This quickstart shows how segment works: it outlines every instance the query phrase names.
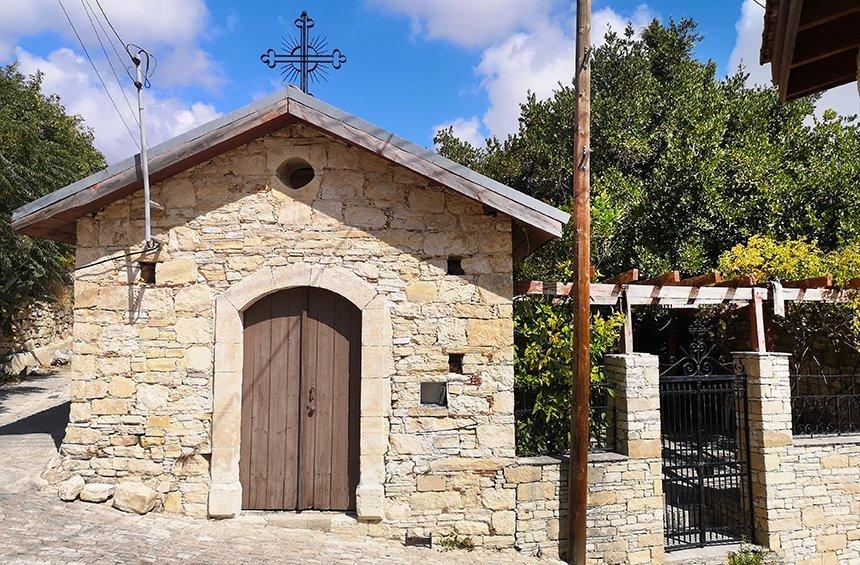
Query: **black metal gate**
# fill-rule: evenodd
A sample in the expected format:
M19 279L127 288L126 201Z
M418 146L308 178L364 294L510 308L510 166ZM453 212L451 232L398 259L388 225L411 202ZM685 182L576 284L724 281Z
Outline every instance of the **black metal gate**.
M744 539L752 540L752 506L750 500L751 482L750 473L746 375L733 373L733 369L708 356L700 346L693 349L694 354L671 364L661 372L660 395L665 544L668 551L687 548L736 543Z

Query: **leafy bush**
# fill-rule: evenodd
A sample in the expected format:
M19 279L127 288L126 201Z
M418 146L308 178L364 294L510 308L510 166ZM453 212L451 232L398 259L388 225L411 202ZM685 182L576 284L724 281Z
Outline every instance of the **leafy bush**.
M566 453L569 449L570 399L572 364L572 309L569 303L556 303L541 299L528 299L515 303L515 393L518 413L516 435L517 453L521 455ZM617 344L620 328L623 323L623 314L615 313L607 316L596 314L592 316L591 349L592 373L592 397L604 398L611 393L606 384L602 366L603 357ZM592 428L600 428L600 420L592 419ZM596 434L600 429L592 429Z
M729 277L748 273L760 281L799 279L833 274L836 284L843 284L849 280L860 276L860 241L829 252L824 252L814 243L802 240L776 241L770 237L754 236L744 245L735 246L720 257L718 268ZM855 364L860 353L860 295L855 300L839 304L817 303L788 303L785 318L775 318L774 322L778 332L783 338L782 348L792 354L796 371L805 371L826 367L825 357L840 359L844 368Z
M746 274L752 275L759 282L770 280L791 280L832 274L836 284L844 284L849 280L860 276L860 239L854 244L825 253L815 244L802 239L778 241L768 236L755 235L745 244L738 244L722 254L719 259L718 267L721 272L730 277Z
M727 565L763 565L765 557L769 552L767 550L759 548L751 547L746 544L742 544L741 548L736 552L729 553L727 557Z

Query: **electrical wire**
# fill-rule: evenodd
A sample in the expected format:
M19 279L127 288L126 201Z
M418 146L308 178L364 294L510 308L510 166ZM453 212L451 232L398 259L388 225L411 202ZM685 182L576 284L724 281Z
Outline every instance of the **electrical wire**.
M120 80L106 48L102 40L101 35L97 29L90 13L91 6L89 6L88 0L81 0L82 5L93 30L100 45L114 77L134 121L139 127L139 123L129 100Z
M73 272L89 268L112 261L123 259L148 253L158 250L162 247L162 243L154 240L147 242L142 250L134 251L114 256L107 257L79 267L74 268Z
M140 147L135 137L109 91L105 82L102 78L95 64L79 34L62 1L58 1L85 55L93 69L119 117L136 146Z
M113 32L115 34L121 45L123 45L130 58L133 57L129 49L127 44L118 33L108 17L99 0L96 0L96 3L104 18Z
M89 0L86 3L90 4L90 8L99 24L99 26L102 30L113 50L119 62L125 67L125 59L120 53L116 46L116 42L111 34L106 30L101 18L98 17L95 10ZM111 22L106 18L105 11L101 10L104 20L111 26ZM128 50L124 44L120 41L123 49L128 55Z

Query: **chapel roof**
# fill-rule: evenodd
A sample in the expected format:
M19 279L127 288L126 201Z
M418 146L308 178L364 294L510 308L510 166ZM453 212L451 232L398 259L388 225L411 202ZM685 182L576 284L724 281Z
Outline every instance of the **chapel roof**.
M360 147L512 218L515 222L515 256L523 257L552 237L559 237L563 226L570 218L567 213L502 184L304 93L292 86L209 122L151 148L148 152L150 181L157 183L241 145L293 123L304 123L355 146ZM75 244L75 221L141 189L140 155L137 154L18 208L12 215L12 229L28 235Z

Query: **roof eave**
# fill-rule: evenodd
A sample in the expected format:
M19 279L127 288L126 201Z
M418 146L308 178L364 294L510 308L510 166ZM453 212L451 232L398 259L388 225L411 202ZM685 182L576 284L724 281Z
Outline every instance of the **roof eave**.
M282 127L291 121L298 120L407 168L433 182L439 183L552 237L560 237L563 225L570 219L568 214L486 177L441 156L292 88L288 88L150 149L150 168L152 182L158 182L258 137ZM138 154L15 210L12 216L12 226L14 230L31 235L73 243L75 230L61 229L87 213L134 192L143 186Z

